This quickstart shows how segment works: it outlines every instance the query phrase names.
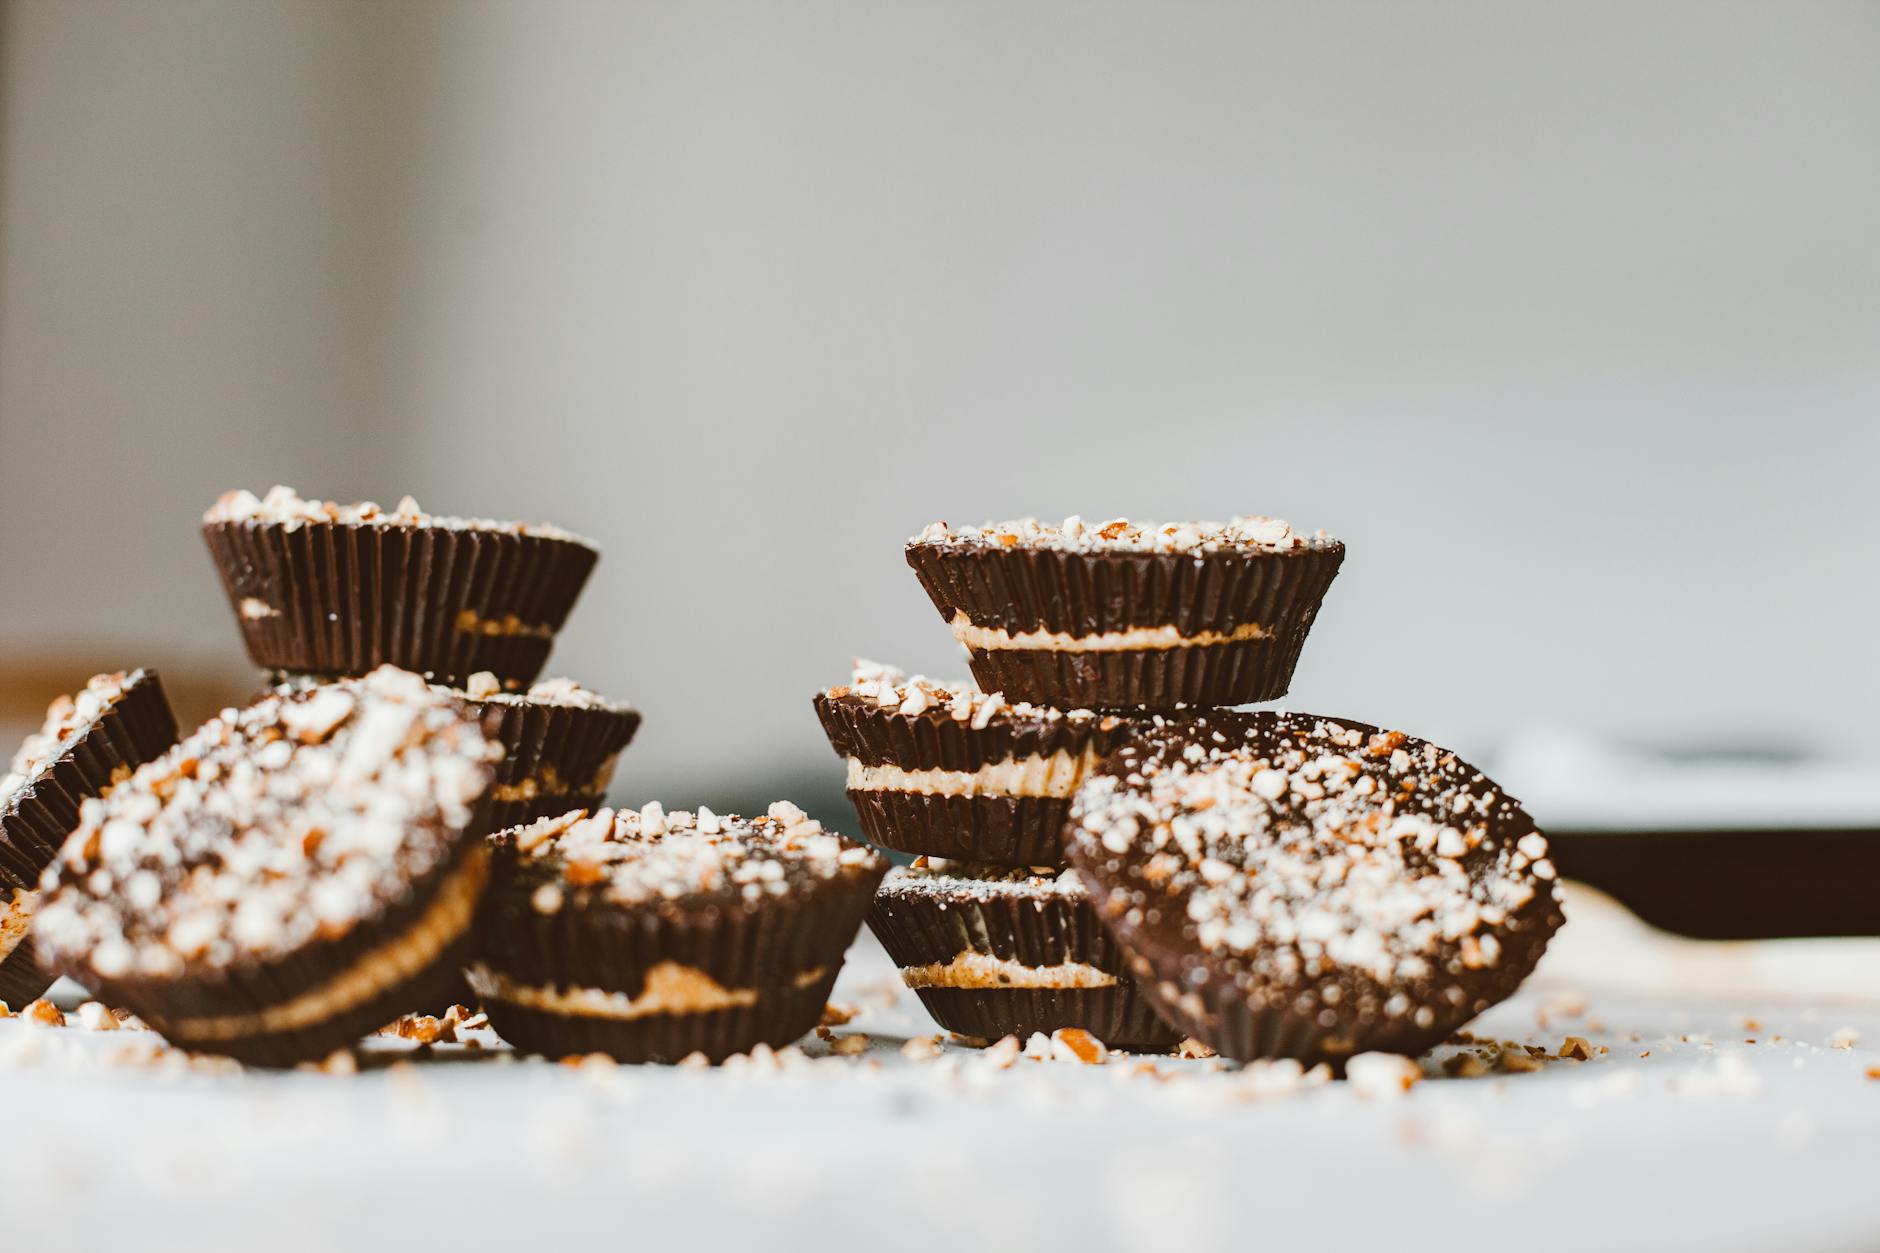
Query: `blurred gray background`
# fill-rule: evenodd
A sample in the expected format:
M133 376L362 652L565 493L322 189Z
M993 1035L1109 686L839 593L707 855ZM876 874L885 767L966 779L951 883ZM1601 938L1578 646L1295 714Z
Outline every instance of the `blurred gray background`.
M618 781L621 799L723 804L840 781L807 702L860 654L946 675L965 668L900 556L902 539L936 517L1278 514L1351 545L1287 704L1399 725L1487 757L1520 729L1549 725L1637 743L1792 743L1872 756L1880 440L1880 4L1122 5L1098 3L105 3L11 0L0 12L0 646L23 674L151 662L212 685L248 682L235 628L194 528L200 510L231 486L388 501L410 491L433 510L550 520L598 538L606 554L550 665L647 711Z

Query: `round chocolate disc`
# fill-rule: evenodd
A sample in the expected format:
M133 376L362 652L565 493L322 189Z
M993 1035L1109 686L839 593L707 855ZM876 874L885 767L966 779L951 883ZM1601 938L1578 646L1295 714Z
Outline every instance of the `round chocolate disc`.
M1343 719L1295 713L1215 714L1149 728L1106 760L1074 798L1066 848L1102 916L1132 956L1141 984L1170 1020L1226 1056L1332 1062L1366 1051L1422 1053L1519 986L1562 921L1545 841L1526 812L1496 784L1449 751L1410 736Z

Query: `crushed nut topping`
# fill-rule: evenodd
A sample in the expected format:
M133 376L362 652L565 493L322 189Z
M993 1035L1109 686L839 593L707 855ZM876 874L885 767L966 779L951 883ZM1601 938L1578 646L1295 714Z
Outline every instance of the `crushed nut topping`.
M943 709L954 721L969 723L980 731L993 722L1099 721L1107 729L1120 723L1120 718L1084 709L1063 710L1024 702L1008 703L1001 693L985 693L967 680L935 680L919 675L910 676L896 668L856 657L849 684L826 689L825 694L831 701L851 697L912 716Z
M1295 531L1287 521L1260 515L1238 516L1225 523L1206 521L1160 523L1119 518L1093 523L1073 515L1057 525L1031 518L956 527L943 522L932 523L909 541L909 546L1003 549L1018 548L1081 552L1115 551L1206 554L1218 552L1273 553L1337 545L1324 530L1308 536Z
M551 525L425 514L412 496L402 497L396 508L388 512L373 502L341 503L301 498L291 487L277 484L261 498L242 488L223 494L203 516L204 523L252 522L285 524L289 529L309 523L328 523L390 527L411 527L500 532L545 538L595 547L593 541Z
M881 890L900 896L913 895L984 899L999 897L1047 895L1085 899L1087 889L1075 870L1049 867L1015 867L920 856L911 865L890 870Z
M1382 982L1426 977L1452 958L1465 967L1491 967L1502 955L1495 929L1534 899L1552 873L1544 838L1530 830L1515 842L1498 834L1520 811L1493 783L1431 744L1410 752L1408 739L1394 732L1369 736L1331 721L1300 719L1288 733L1251 741L1198 730L1147 755L1124 777L1106 773L1089 778L1073 801L1070 847L1092 862L1124 857L1132 868L1130 906L1181 909L1197 943L1211 951L1237 955L1278 981L1317 976L1334 967L1358 970Z
M89 680L85 687L72 695L58 697L49 706L41 730L26 738L14 756L6 774L0 777L0 808L5 808L15 796L56 760L118 700L126 689L144 678L146 671L98 674Z
M44 954L83 961L102 976L176 977L187 967L221 968L238 959L283 953L317 937L336 937L401 899L408 886L455 854L475 803L489 786L498 749L483 738L473 717L413 674L385 667L354 683L297 696L267 696L244 710L227 710L103 797L84 802L77 827L47 873L34 935Z
M626 904L732 892L748 902L783 894L808 883L879 868L882 859L873 850L828 831L789 801L778 801L756 819L716 814L708 809L666 811L655 801L638 810L579 810L500 833L498 842L515 848L526 868L547 871L575 890L599 889L609 901ZM534 907L547 913L546 902L537 898Z

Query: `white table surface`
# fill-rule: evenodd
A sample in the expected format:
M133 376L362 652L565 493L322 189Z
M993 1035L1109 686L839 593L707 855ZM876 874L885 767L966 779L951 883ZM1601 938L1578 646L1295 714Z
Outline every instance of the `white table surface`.
M859 941L835 997L863 1011L847 1028L872 1037L862 1058L836 1057L812 1039L808 1061L782 1069L572 1068L453 1047L391 1070L405 1044L372 1041L359 1075L222 1073L122 1062L121 1053L158 1047L153 1036L0 1022L0 1248L261 1249L400 1248L681 1247L967 1249L1284 1247L1791 1250L1880 1248L1880 1065L1880 947L1871 941L1704 947L1654 937L1604 902L1581 894L1547 964L1520 996L1472 1026L1473 1033L1557 1048L1572 1033L1611 1050L1589 1062L1552 1061L1539 1072L1449 1079L1439 1066L1449 1047L1423 1060L1428 1078L1399 1099L1368 1099L1339 1082L1254 1102L1246 1076L1198 1062L1159 1058L1160 1081L1116 1058L1104 1066L1025 1060L1000 1071L974 1049L948 1043L938 1061L908 1061L899 1045L933 1028L871 939ZM1862 1042L1834 1048L1850 1027Z

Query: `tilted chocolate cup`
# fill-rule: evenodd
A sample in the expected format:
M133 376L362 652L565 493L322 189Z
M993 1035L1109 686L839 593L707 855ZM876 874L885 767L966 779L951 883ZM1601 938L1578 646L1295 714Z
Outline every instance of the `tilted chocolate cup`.
M989 1040L1073 1028L1086 1030L1110 1047L1165 1051L1179 1040L1136 987L1120 946L1101 924L1087 895L1014 882L976 890L971 875L937 876L924 882L905 871L890 877L877 894L868 922L937 1024L959 1034Z
M41 767L15 794L0 803L0 888L36 889L40 876L77 822L80 803L103 793L138 766L161 755L177 741L177 725L156 670L142 669L128 673L120 694L49 763Z
M56 971L76 979L109 1005L130 1010L180 1048L226 1056L251 1066L284 1067L322 1059L418 1007L446 1004L457 989L473 943L470 923L488 880L490 859L484 838L469 831L487 829L484 801L454 857L412 882L398 902L335 937L318 939L265 960L245 959L220 970L172 978L101 974L79 958L56 963Z
M1129 966L1164 1020L1237 1061L1285 1057L1342 1067L1345 1059L1365 1051L1421 1054L1518 989L1563 921L1550 867L1529 871L1525 856L1505 870L1497 859L1539 834L1526 811L1466 762L1425 741L1347 719L1296 713L1218 713L1143 731L1104 762L1073 803L1065 848L1105 924L1128 954ZM1232 752L1245 745L1266 761L1267 754L1296 748L1361 761L1361 771L1385 782L1375 795L1391 798L1390 818L1449 817L1456 811L1430 812L1431 796L1471 795L1482 832L1457 861L1480 897L1488 876L1529 885L1532 894L1501 921L1416 955L1425 972L1382 979L1358 964L1336 961L1255 927L1246 950L1211 946L1199 938L1189 888L1171 892L1169 866L1150 864L1159 857L1186 856L1179 841L1143 844L1151 820L1132 810L1127 830L1108 830L1089 813L1109 795L1138 796L1165 763L1202 770L1185 751ZM1330 839L1383 838L1360 811L1345 814L1348 833ZM1256 872L1263 831L1248 834L1249 866ZM1297 794L1281 790L1268 799L1276 808L1297 803ZM1439 787L1405 786L1411 775L1439 781ZM1207 793L1208 809L1218 814L1222 797ZM1124 837L1111 848L1105 834Z
M1180 706L1226 706L1276 699L1286 693L1309 629L1344 556L1344 546L1334 540L1315 540L1300 548L1278 552L1078 550L909 543L906 558L935 605L969 651L971 669L979 686L1011 698L1060 707L1174 709Z
M571 538L529 532L417 523L241 519L205 522L203 532L253 662L264 669L331 677L362 675L385 663L459 686L480 670L506 681L528 683L539 673L558 633L599 557L594 548Z

